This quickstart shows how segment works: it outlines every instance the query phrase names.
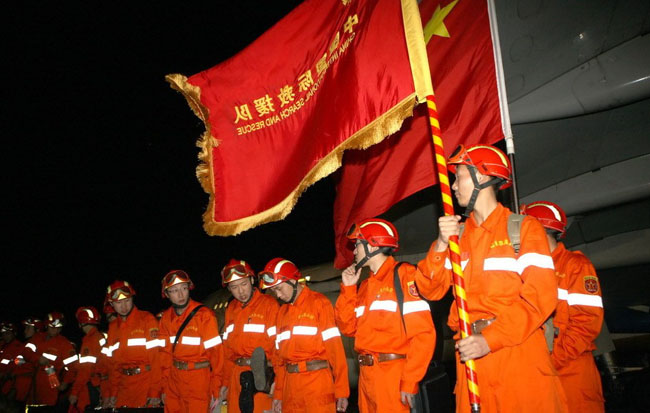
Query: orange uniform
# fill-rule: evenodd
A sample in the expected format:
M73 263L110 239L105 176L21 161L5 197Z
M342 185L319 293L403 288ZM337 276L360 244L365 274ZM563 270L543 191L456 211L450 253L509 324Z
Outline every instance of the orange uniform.
M222 380L223 358L223 348L216 318L212 310L208 308L200 308L182 331L181 337L174 350L172 348L178 330L190 312L201 304L191 299L182 316L177 315L173 307L168 308L164 313L160 321L159 341L161 348L162 391L166 395L165 404L165 412L207 412L212 398L218 398ZM200 368L196 368L197 363L207 364Z
M2 394L7 395L11 392L14 387L15 381L13 377L14 371L17 367L14 361L23 351L24 347L24 343L16 339L15 339L5 345L0 352L0 376L4 381L1 391Z
M35 335L31 344L36 349L32 353L28 352L23 356L37 366L35 378L35 384L33 389L26 401L36 404L55 405L59 394L59 390L51 388L49 379L45 369L50 365L54 367L58 376L64 375L63 382L71 383L73 372L68 370L63 371L65 366L70 366L79 359L71 342L61 335L51 337L46 334L41 335ZM42 357L48 361L47 365L42 365L38 362Z
M117 397L115 407L144 407L148 398L160 398L160 372L158 338L158 322L151 313L139 310L135 306L125 320L121 315L109 325L108 335L105 354L110 358L111 370L109 374L109 397Z
M33 336L26 341L21 352L16 358L19 363L11 370L15 381L13 385L16 391L15 395L15 399L21 402L25 402L29 393L33 392L33 388L35 384L35 375L38 365L37 358L33 355L37 349L33 341L40 341L47 334L43 332L36 332Z
M88 384L94 387L98 388L100 384L102 375L98 368L98 366L104 356L101 352L102 347L106 344L106 340L102 332L94 328L83 337L78 361L76 378L69 394L77 397L77 401L76 405L82 412L90 403L90 398Z
M414 266L405 263L400 266L399 273L404 299L403 310L398 308L398 302L394 287L394 269L397 263L393 257L388 257L377 272L361 283L358 293L356 285L350 286L341 285L341 292L335 307L336 321L343 334L355 337L355 350L362 355L367 354L373 356L373 365L361 367L359 383L359 408L361 412L409 412L409 407L402 404L400 398L400 391L413 394L418 392L418 383L424 376L433 353L436 336L430 310L429 304L420 298L415 283L415 273L419 272ZM376 361L379 353L403 354L405 358L381 362Z
M553 264L543 227L533 217L525 217L521 225L521 242L519 254L516 255L508 237L507 219L511 212L499 203L496 208L481 225L477 225L473 213L467 221L460 241L461 261L464 273L469 319L472 323L480 319L495 320L481 332L492 352L476 360L482 412L513 411L567 412L565 397L555 370L552 365L541 326L557 305L557 286L554 280ZM437 300L444 296L452 283L452 273L447 251L437 253L433 245L427 256L418 265L422 273L416 273L416 280L420 293L428 299ZM465 370L457 354L457 382L455 390L457 411L469 413L470 407ZM455 302L451 308L448 323L453 330L459 331L458 312Z
M276 325L276 345L281 365L277 372L274 399L282 400L282 410L288 412L334 412L336 408L336 399L349 397L348 368L339 331L335 323L333 306L324 295L305 287L293 303L282 305L279 310ZM324 360L329 363L329 368L307 371L307 361ZM292 365L298 365L299 372L288 372Z
M223 385L229 388L227 400L229 411L234 412L239 412L239 396L241 391L240 376L242 372L251 370L250 365L239 365L235 363L239 359L250 359L255 348L260 347L264 349L268 360L274 360L275 355L276 321L279 305L275 299L254 289L250 301L244 305L235 299L228 305L225 315L224 348L226 361L224 365L224 381ZM270 394L259 392L254 395L254 412L259 413L271 409L272 401Z
M595 270L589 259L581 253L568 250L559 242L552 255L555 266L559 300L553 320L556 334L551 358L561 380L568 402L570 412L604 412L604 402L600 376L591 351L596 348L594 341L600 332L604 315L601 293Z

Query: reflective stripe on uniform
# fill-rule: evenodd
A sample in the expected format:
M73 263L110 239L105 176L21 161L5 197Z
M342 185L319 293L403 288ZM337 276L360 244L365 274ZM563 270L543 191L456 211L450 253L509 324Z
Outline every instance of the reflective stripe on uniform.
M451 262L449 258L446 258L445 261L444 265L445 269L451 270L452 268ZM461 263L461 268L464 270L469 260L462 260Z
M396 312L397 310L397 302L392 300L376 300L371 303L369 310L370 311L384 310L385 311Z
M245 332L264 333L265 331L265 325L263 324L244 324L243 327L243 331Z
M145 348L148 349L154 348L160 346L159 341L158 339L154 339L152 340L146 341ZM164 343L164 339L163 342ZM164 346L164 344L162 345Z
M85 363L91 363L93 364L97 362L97 358L94 356L83 356L79 357L79 362L80 364Z
M1 364L8 365L10 362L10 360L6 359L2 359L0 362Z
M200 337L186 336L181 336L181 344L188 345L200 345L201 341Z
M267 329L267 335L270 337L274 337L272 336L276 335L276 326L271 326L271 327Z
M365 310L365 306L360 306L355 308L355 313L357 318L364 314Z
M63 360L63 364L66 365L67 365L74 362L78 360L78 356L76 354L74 355L69 357Z
M127 346L146 346L147 341L146 338L131 338L133 339L128 339L127 344Z
M340 332L338 328L337 327L333 327L323 331L321 334L324 342L334 337L336 337L340 336Z
M106 340L105 338L101 338L99 341L100 346L102 346L102 347L106 344Z
M226 340L229 334L230 333L234 331L234 324L229 324L231 325L228 325L223 334L223 339Z
M26 347L30 349L35 352L36 352L36 346L32 343L26 343L25 346Z
M430 309L429 305L426 301L420 300L416 300L418 301L410 301L404 302L403 307L403 313L404 315L415 312L426 311L430 311Z
M44 357L49 360L54 361L58 358L56 355L54 355L47 353L44 352L42 355Z
M510 257L499 257L487 258L484 260L483 271L506 271L515 272L521 275L528 267L533 266L549 269L554 269L552 258L547 255L535 253L528 253L519 257L518 259Z
M569 293L568 296L568 305L571 306L576 305L580 305L603 308L602 297L595 295L591 295L575 293Z
M566 289L562 289L558 288L558 300L565 300L569 306L578 305L583 305L587 306L603 308L602 297L596 295L592 295L577 293L569 293Z
M309 326L294 326L292 329L292 334L297 335L316 335L317 333L317 327Z
M217 335L217 336L205 341L204 342L203 344L205 349L209 349L209 348L213 347L222 343L221 337Z

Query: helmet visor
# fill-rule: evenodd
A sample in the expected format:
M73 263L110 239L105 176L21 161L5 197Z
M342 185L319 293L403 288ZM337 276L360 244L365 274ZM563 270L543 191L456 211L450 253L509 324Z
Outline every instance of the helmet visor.
M448 164L468 164L473 165L471 158L464 145L460 144L453 152L448 159Z
M285 280L285 278L278 274L268 271L264 271L259 274L261 279L261 285L263 289L272 287L279 284Z
M109 293L110 301L118 301L120 300L129 298L133 296L133 291L130 287L126 286L123 286L119 288L114 290Z
M353 240L359 239L363 239L364 238L360 228L358 224L357 223L353 223L351 227L349 229L346 235L348 239Z
M244 265L238 264L237 265L225 267L221 273L223 283L228 283L234 280L250 276L250 275Z
M166 289L174 285L181 283L189 283L190 279L188 275L182 272L172 272L167 274L163 280L163 284Z

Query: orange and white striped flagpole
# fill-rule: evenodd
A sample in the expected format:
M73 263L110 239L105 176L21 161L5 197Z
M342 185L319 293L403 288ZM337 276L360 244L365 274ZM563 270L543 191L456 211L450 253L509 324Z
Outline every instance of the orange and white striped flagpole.
M447 167L434 95L430 93L427 97L427 103L439 179L442 196L444 215L454 215L454 211L449 182ZM460 253L458 236L452 236L449 240L450 259L452 267L455 297L459 317L461 338L468 337L471 333L470 323L467 309L466 292L462 268L460 264ZM471 411L476 413L480 412L480 399L477 372L474 360L470 360L465 363L465 370L467 378Z

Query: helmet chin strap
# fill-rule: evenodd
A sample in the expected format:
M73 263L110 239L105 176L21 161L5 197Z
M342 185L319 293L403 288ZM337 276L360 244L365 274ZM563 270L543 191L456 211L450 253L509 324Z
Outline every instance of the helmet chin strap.
M375 251L371 253L369 250L368 246L368 242L364 240L360 240L363 246L365 254L365 257L355 265L355 272L359 271L370 259L376 255L377 255L384 252L384 249L380 248Z
M287 302L287 303L291 304L295 301L297 294L298 288L298 281L292 281L294 282L288 281L287 281L292 287L293 288L293 292L291 297Z
M469 217L474 208L477 198L481 190L490 186L501 183L503 181L501 178L493 177L485 183L480 184L478 180L476 167L471 166L467 166L470 173L474 186L470 199L463 213L463 217Z

